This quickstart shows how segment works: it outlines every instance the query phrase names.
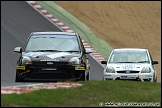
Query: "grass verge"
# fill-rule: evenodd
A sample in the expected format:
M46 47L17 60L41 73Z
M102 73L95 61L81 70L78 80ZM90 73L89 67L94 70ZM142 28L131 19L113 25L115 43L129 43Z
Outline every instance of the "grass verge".
M118 102L122 103L127 102L134 102L141 103L145 102L148 103L150 102L157 105L161 105L161 83L147 82L124 81L120 81L117 80L113 81L92 81L78 82L84 85L82 86L81 86L73 88L65 88L49 89L45 89L34 91L30 93L16 94L1 95L1 106L26 106L31 107L35 106L42 107L47 106L45 107L56 106L62 107L67 106L72 107L76 106L83 107L87 106L90 107L99 107L100 102L104 103L111 102L117 103Z

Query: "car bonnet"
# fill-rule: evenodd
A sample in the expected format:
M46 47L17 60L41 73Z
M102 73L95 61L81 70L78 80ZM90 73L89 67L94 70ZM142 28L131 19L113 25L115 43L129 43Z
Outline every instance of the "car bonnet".
M143 67L150 67L151 68L150 64L146 63L110 63L112 64L108 64L107 67L113 67L116 71L125 70L134 70L139 71L143 69Z
M49 60L54 61L52 60L61 61L68 61L73 57L80 57L80 53L76 53L66 52L30 52L28 53L24 53L23 56L26 56L30 57L32 61L41 61L46 60L51 61Z

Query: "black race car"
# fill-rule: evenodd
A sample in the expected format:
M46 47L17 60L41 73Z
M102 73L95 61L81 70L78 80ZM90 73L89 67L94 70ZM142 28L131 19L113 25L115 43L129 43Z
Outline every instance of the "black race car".
M90 65L88 61L88 55L86 55L93 52L90 48L84 48L82 41L80 37L77 33L59 32L32 32L29 37L24 47L23 48L19 47L14 48L14 52L21 53L19 60L17 61L16 74L15 82L36 81L54 81L75 80L81 80L85 81L86 80L90 80L90 72L89 74L90 69Z

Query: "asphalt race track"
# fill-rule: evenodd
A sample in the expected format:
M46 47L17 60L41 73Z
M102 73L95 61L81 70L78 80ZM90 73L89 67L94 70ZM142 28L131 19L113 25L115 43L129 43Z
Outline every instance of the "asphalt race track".
M16 63L20 55L19 53L15 53L14 50L14 48L19 46L22 47L26 41L30 33L36 31L62 31L53 24L49 21L43 16L35 10L28 4L24 1L1 1L1 87L12 86L19 85L23 85L32 84L30 83L15 83L15 77L16 67ZM93 57L89 56L89 58L91 66L91 80L102 80L102 74L103 68Z

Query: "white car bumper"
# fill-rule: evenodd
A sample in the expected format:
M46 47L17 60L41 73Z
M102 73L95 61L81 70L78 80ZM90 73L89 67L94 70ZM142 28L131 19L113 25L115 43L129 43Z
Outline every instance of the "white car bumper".
M153 82L154 81L154 77L153 73L139 73L133 74L135 73L131 74L126 74L122 73L124 74L118 73L104 73L104 80L114 80L118 79L123 80L135 80L144 81L148 81Z

